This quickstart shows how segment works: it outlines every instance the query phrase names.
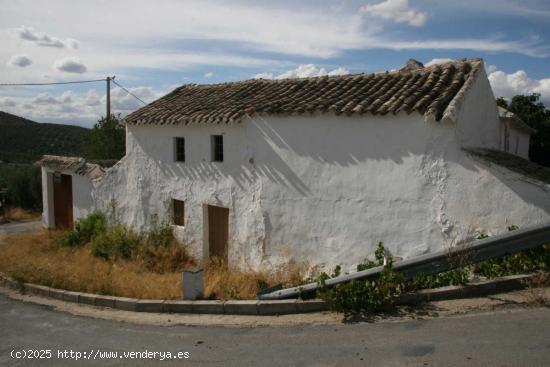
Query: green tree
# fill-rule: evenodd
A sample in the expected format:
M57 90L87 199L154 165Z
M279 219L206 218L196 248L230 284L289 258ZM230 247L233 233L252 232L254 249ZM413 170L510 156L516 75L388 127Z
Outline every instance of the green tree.
M533 94L529 95L515 95L509 103L502 97L497 98L497 104L502 107L506 108L518 116L528 125L536 130L536 133L531 136L529 155L530 159L535 162L550 167L550 111L540 101L540 94Z
M84 157L91 159L121 159L125 154L125 128L120 120L120 116L111 115L109 118L103 117L95 124L93 128L83 140L82 149Z

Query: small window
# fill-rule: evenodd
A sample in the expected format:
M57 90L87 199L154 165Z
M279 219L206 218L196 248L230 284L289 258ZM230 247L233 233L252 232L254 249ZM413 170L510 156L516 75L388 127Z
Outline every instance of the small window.
M173 222L175 225L184 226L184 222L185 210L184 201L174 199L172 200L173 208Z
M217 162L223 162L224 157L223 154L223 136L221 135L213 135L211 136L212 156L212 161Z
M185 162L185 139L182 137L177 137L175 138L174 139L174 160L178 162Z

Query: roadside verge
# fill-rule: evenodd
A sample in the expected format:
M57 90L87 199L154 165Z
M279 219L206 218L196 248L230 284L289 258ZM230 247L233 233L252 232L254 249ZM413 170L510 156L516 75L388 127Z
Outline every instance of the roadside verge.
M295 314L326 311L330 308L327 303L321 300L234 300L223 301L217 300L199 300L195 301L175 300L160 300L138 299L68 291L30 283L22 283L4 275L0 274L0 285L28 294L70 302L136 312L168 313L205 314L246 315L276 315ZM398 305L412 305L424 302L477 297L506 292L526 288L531 280L535 278L536 274L527 274L502 277L480 282L471 283L465 286L451 286L434 289L424 290L414 293L401 295L397 300Z

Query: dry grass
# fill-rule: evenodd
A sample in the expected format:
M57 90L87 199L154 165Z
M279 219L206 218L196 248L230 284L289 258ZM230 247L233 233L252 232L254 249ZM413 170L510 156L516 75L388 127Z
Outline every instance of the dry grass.
M204 264L205 274L205 294L208 296L214 294L216 299L254 299L256 295L261 289L281 283L286 287L297 286L308 280L307 274L311 272L305 264L300 264L290 263L285 266L280 268L277 272L247 271L239 271L228 268L225 264L215 261Z
M7 221L18 221L35 220L40 218L40 212L35 212L19 208L13 208L9 207L11 208L6 208L4 214L2 218Z
M0 271L20 281L34 283L74 291L147 299L181 299L181 269L194 263L187 258L175 271L174 259L182 258L181 251L171 248L155 255L156 262L153 266L149 258L138 257L130 260L117 259L109 261L92 256L89 244L81 247L72 248L60 247L56 240L61 233L43 231L38 234L30 234L8 237L1 246ZM216 262L205 264L205 295L213 294L219 299L253 299L261 288L279 283L287 285L297 285L301 283L306 273L306 267L291 264L275 273L248 271L238 271Z
M539 306L544 305L550 302L550 300L547 296L546 287L550 286L550 276L548 273L540 271L528 282L528 287L527 291L526 303L533 306Z

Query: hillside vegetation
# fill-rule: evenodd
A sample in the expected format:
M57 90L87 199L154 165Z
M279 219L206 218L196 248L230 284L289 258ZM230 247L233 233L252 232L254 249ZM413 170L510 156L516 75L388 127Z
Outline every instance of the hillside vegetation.
M73 156L81 156L81 147L84 136L89 132L89 129L77 126L46 123L40 123L7 113L0 111L0 161L16 163L31 163L39 159L42 155L47 154Z

